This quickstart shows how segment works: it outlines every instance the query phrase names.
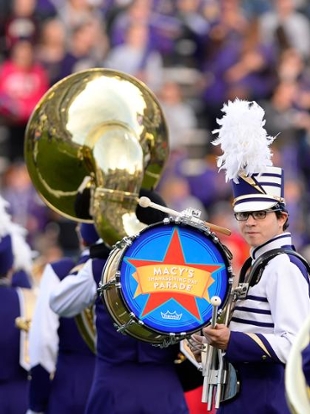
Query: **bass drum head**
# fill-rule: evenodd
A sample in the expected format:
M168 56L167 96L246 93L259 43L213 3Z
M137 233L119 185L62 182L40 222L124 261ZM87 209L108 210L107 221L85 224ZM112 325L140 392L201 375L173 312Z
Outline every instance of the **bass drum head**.
M231 267L229 259L219 240L206 229L202 230L187 224L171 222L167 223L160 223L152 225L141 231L123 253L120 263L120 270L121 296L128 309L141 323L153 331L164 335L175 334L191 334L210 322L212 315L211 297L218 296L221 300L221 308L225 306L230 288L231 275Z

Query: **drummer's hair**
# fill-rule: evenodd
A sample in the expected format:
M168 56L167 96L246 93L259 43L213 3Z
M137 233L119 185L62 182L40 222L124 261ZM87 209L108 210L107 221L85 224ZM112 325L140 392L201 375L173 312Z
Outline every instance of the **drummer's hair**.
M288 213L286 212L288 211L282 210L278 211L275 211L276 215L277 218L281 218L284 212ZM283 226L283 231L284 231L289 227L289 223L288 218L289 220L289 215L287 215L287 218Z

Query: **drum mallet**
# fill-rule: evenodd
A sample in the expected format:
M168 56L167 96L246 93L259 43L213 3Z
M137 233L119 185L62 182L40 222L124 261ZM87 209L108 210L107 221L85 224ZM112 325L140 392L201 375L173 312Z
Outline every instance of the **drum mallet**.
M214 388L217 384L216 376L217 378L218 372L216 366L216 361L217 353L211 345L211 355L208 368L207 366L208 374L208 389L207 404L208 402L207 408L209 412L213 404L213 392ZM218 308L221 304L221 299L217 296L213 296L210 301L212 305L212 310L211 327L214 328L216 327L218 315ZM216 391L216 395L218 394ZM216 399L217 401L217 396Z
M212 310L211 327L213 328L216 326L218 314L218 308L221 304L221 298L218 296L213 296L211 299L210 303L212 304Z
M160 205L153 202L147 197L143 196L138 199L138 202L140 206L145 208L150 207L159 210L168 214L172 216L174 216L178 217L182 215L181 213L167 207L163 206ZM207 227L209 227L212 231L221 233L227 235L231 235L231 231L229 229L203 221Z

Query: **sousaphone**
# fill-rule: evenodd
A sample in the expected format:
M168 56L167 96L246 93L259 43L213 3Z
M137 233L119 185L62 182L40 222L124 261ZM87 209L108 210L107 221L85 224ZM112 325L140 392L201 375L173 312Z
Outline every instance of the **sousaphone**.
M163 113L156 97L146 85L137 79L123 72L101 68L94 68L70 75L52 86L38 103L30 118L26 129L24 150L25 160L31 180L42 199L52 209L63 216L78 222L93 222L99 234L108 246L112 246L118 241L127 236L132 236L146 226L140 222L135 214L140 188L148 190L156 188L169 154L168 132ZM93 350L95 334L93 324L92 309L87 309L75 318L82 335ZM88 214L78 208L81 200L80 193L90 194Z
M135 234L144 226L138 221L135 213L140 188L151 189L156 187L169 154L168 133L163 113L155 95L144 83L129 75L118 71L101 68L94 68L70 75L52 86L38 103L29 120L25 136L25 159L32 182L46 204L61 215L76 221L93 221L100 236L110 245L126 236ZM85 217L76 210L76 205L82 187L90 190L90 217Z

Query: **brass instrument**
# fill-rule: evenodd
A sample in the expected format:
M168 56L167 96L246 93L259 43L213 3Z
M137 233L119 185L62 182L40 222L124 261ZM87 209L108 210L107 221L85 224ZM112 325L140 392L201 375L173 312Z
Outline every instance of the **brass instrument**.
M156 186L169 155L168 134L164 116L156 97L148 87L135 78L122 72L100 68L93 68L70 75L52 86L38 103L29 120L25 136L25 159L32 182L45 203L54 210L67 218L79 221L93 221L99 234L109 246L128 235L134 235L144 227L138 220L135 213L140 188L151 189ZM77 201L82 184L90 190L90 215L94 220L86 219L78 215L74 207Z
M285 371L285 378L286 396L289 407L292 414L303 414L310 413L310 398L309 387L306 382L302 367L302 358L301 353L310 343L310 317L307 318L295 339L290 352Z
M73 74L63 79L50 88L38 103L28 122L25 135L24 155L29 174L33 184L47 206L63 216L78 222L93 222L99 234L110 247L126 236L133 235L146 226L137 220L136 211L140 187L148 190L153 189L158 182L169 155L168 132L164 116L156 97L147 86L135 78L122 72L100 68L94 68ZM90 308L75 319L88 345L94 350L95 334ZM89 204L90 210L87 218L77 212L76 204L80 202L79 196L83 188L89 190L90 195Z

